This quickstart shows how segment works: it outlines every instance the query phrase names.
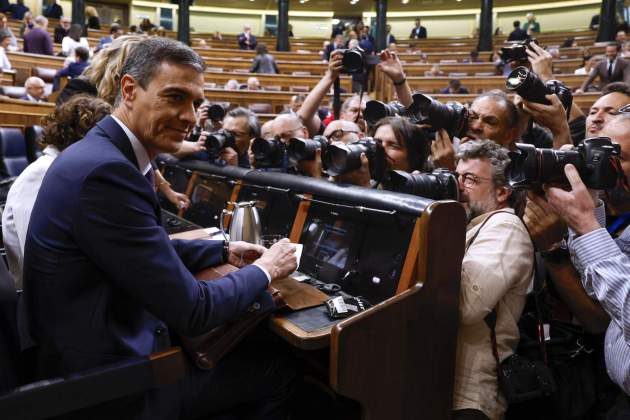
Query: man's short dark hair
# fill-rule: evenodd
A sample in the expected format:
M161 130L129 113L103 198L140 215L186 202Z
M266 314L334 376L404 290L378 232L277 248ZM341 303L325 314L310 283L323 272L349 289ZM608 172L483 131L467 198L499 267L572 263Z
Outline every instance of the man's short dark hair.
M618 42L611 42L606 45L607 46L614 46L618 52L619 51L621 50L621 44Z
M513 27L516 28L520 28L520 22L519 20L515 20L514 22L513 20Z
M623 82L614 82L606 85L602 90L602 96L615 92L621 93L625 95L630 97L630 84Z
M75 55L80 61L84 62L89 60L89 50L82 46L80 46L75 49Z
M231 110L226 114L226 118L227 117L237 118L242 117L246 118L248 125L249 131L251 138L258 137L260 136L260 125L257 117L255 113L248 109L242 107L238 107Z
M121 30L121 26L117 24L112 24L110 28L110 34L114 34L118 31Z
M459 89L461 86L461 82L457 79L453 79L449 81L449 87L453 88L454 89Z
M155 74L158 68L163 62L167 62L171 64L183 65L191 67L199 73L203 73L206 67L203 59L190 47L178 41L166 38L158 37L153 37L138 43L134 49L130 52L121 70L118 84L123 76L128 74L133 77L138 84L144 89L148 86ZM120 95L120 86L118 86L118 93L117 102L119 101Z
M490 90L479 95L475 100L476 101L483 98L488 97L498 101L502 102L505 109L508 115L508 128L514 128L518 125L519 119L519 115L518 110L516 106L510 99L507 94L499 90Z

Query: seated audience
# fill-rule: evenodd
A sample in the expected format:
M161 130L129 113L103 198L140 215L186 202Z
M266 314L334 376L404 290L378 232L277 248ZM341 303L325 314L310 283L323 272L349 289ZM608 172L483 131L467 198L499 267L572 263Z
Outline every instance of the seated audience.
M9 70L12 68L9 60L6 53L8 49L10 42L11 37L9 33L5 28L0 31L0 69L5 70Z
M74 52L77 47L82 46L89 49L89 44L87 38L82 37L83 29L80 24L72 24L70 28L69 34L62 41L62 54L67 57L74 57Z
M440 93L445 94L467 94L469 93L467 89L466 88L461 86L461 82L457 79L453 79L449 81L449 86L441 90Z
M156 25L151 22L149 18L143 18L139 26L139 28L142 32L149 33L152 29L156 28Z
M279 72L277 65L273 56L269 53L265 44L261 43L256 46L256 55L254 58L252 65L250 69L250 73L276 74L280 73Z
M145 176L151 169L150 160L158 153L177 151L187 131L196 123L192 109L203 100L203 60L187 46L164 38L151 38L139 43L128 56L119 75L119 99L111 117L105 117L85 138L66 149L47 172L31 215L24 254L24 286L28 307L39 309L28 314L39 358L48 362L37 366L36 377L43 378L66 375L103 365L170 349L170 334L198 336L228 322L248 310L264 310L274 304L271 295L266 291L271 280L285 277L296 269L295 247L284 239L268 249L243 242L205 241L170 241L156 213L159 205L152 184ZM87 418L121 415L150 418L155 412L178 413L181 418L206 418L230 412L242 417L262 419L285 418L296 374L287 358L268 345L241 346L222 359L212 371L200 370L186 358L186 374L174 387L161 387L81 413ZM212 281L196 280L191 273L229 261L241 269L219 280ZM181 100L167 104L153 99L168 90L172 86L185 86ZM164 130L169 121L178 123L179 130ZM86 324L85 308L91 308L93 315ZM143 89L137 79L146 74ZM76 203L69 212L67 203Z
M114 40L123 35L123 29L117 24L112 24L110 27L110 35L107 37L102 37L99 42L98 50L99 50L103 48L112 43L113 41Z
M427 31L425 27L421 26L421 22L420 18L416 18L414 27L411 31L409 38L415 39L413 38L422 39L427 38Z
M42 16L38 16L35 20L35 27L23 37L24 43L24 52L35 54L50 55L54 55L52 39L47 29L48 25L48 19Z
M224 86L224 89L227 90L238 90L239 88L239 83L238 81L234 79L229 79Z
M425 72L425 76L434 77L442 77L446 75L446 73L441 70L439 64L434 64L429 71Z
M469 219L466 235L466 251L463 259L460 292L460 327L458 332L452 419L497 419L502 418L508 405L499 390L497 366L503 360L515 352L519 337L517 322L524 308L526 295L532 278L534 255L534 249L526 227L520 219L518 210L524 205L524 194L520 191L512 191L506 179L505 170L510 160L506 149L489 140L475 140L461 145L457 155L457 172L459 180L460 201L464 203Z
M10 40L8 46L8 51L17 51L18 49L18 45L17 40L8 25L8 20L5 14L4 13L0 13L0 31L4 31L8 33L9 35Z
M76 77L82 74L84 70L88 67L89 51L84 47L80 46L75 49L75 61L69 64L65 67L57 71L54 78L53 83L53 90L55 91L59 89L60 78L67 77L71 79Z
M583 57L583 67L579 68L574 71L574 74L579 75L585 75L590 74L591 71L595 65L597 61L600 61L594 56L588 56L588 55Z
M484 61L479 58L479 52L476 50L474 50L470 52L470 57L462 61L465 63L477 63L482 62Z
M57 3L57 0L50 0L50 2L48 6L43 13L44 16L48 18L56 19L60 19L62 17L63 13L63 9L61 5Z
M513 23L514 30L510 33L508 37L508 41L519 41L526 40L527 38L527 32L520 27L520 21L516 20Z
M86 26L89 30L90 29L100 30L100 19L97 11L95 7L91 6L86 6L85 9L85 14L87 19Z
M28 78L25 82L24 86L26 90L26 95L25 95L19 99L27 100L33 102L45 102L45 83L42 79L38 77L33 76Z
M28 33L29 31L33 29L35 25L33 21L33 16L31 12L29 11L24 14L23 22L20 25L19 32L21 37L22 37Z
M613 82L622 81L628 83L630 82L630 63L620 56L621 45L617 43L611 43L606 46L606 59L599 62L591 71L588 77L583 83L580 89L576 90L577 93L582 93L588 90L595 78L599 78L600 81L599 90L603 89L606 85Z
M575 38L573 37L568 37L560 46L560 48L573 48L578 46L578 44Z
M43 133L40 141L45 146L42 156L26 168L15 181L9 191L2 216L2 234L7 256L7 261L11 277L17 289L23 289L22 275L24 263L24 250L28 225L38 192L45 174L52 163L65 148L79 140L102 119L111 113L111 106L100 99L79 94L55 110L43 119Z
M615 36L615 42L622 44L627 41L627 35L625 31L623 30L618 30Z
M64 16L60 18L59 23L54 29L54 43L62 43L64 38L69 35L71 24L71 19Z
M257 78L252 76L247 79L246 89L249 90L257 91L258 90L262 90L261 84Z
M25 14L30 11L29 7L25 6L24 4L24 0L16 0L16 3L10 5L7 11L10 13L12 19L18 20L22 20L23 19Z
M221 41L223 39L220 31L215 31L212 35L212 40L216 40Z
M247 23L243 28L243 33L238 35L238 43L241 50L255 50L257 43L256 37L251 33L251 26Z

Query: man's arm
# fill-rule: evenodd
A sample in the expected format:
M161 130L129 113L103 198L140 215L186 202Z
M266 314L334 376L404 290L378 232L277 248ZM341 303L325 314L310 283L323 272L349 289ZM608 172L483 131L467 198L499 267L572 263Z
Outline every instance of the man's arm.
M589 74L588 78L586 79L579 90L582 93L586 92L586 91L591 84L594 80L597 77L598 73L599 64L593 68Z
M474 324L483 320L496 306L499 301L516 282L532 274L533 248L530 238L522 224L515 215L498 214L493 216L481 229L477 237L466 253L462 265L462 273L460 299L460 306L461 322L466 325Z
M47 34L47 36L45 38L45 47L44 45L45 53L48 55L54 55L53 45L52 40L49 34Z

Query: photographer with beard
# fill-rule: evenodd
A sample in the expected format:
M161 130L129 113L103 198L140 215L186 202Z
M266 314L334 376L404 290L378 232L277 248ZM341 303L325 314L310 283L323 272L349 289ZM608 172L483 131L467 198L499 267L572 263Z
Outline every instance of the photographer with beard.
M519 218L517 209L522 207L524 198L523 193L509 189L504 171L510 160L506 149L491 140L473 140L461 145L457 154L457 174L459 182L460 200L466 207L469 219L466 235L466 251L462 265L460 296L460 326L458 335L453 402L453 419L497 419L502 417L506 409L506 401L499 392L497 366L491 343L491 331L485 318L492 313L496 314L495 335L499 361L514 353L519 340L518 320L524 308L527 290L532 278L534 249L525 226Z

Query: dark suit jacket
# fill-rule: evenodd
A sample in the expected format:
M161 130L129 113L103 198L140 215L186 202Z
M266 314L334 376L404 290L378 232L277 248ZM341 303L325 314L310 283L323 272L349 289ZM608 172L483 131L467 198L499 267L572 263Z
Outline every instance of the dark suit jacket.
M522 29L519 27L520 28L516 28L509 34L508 39L508 41L519 41L527 39L527 32Z
M334 51L338 49L343 49L346 47L343 45L341 45L337 47L335 47L334 43L331 42L328 46L327 44L325 51L324 49L324 59L326 60L330 60L330 56L332 53Z
M425 27L421 26L418 28L414 27L411 32L409 38L418 38L420 39L427 38L427 32Z
M584 92L591 84L595 78L599 77L600 83L599 88L600 90L606 85L612 82L622 81L630 84L630 62L618 56L610 80L608 77L608 59L601 60L595 67L593 67L588 77L583 84L581 88Z
M62 43L64 37L68 35L69 31L70 30L65 30L64 28L59 25L54 28L54 42L57 43Z
M256 37L252 34L250 32L249 39L249 44L250 45L246 44L246 39L247 39L244 33L240 33L238 37L238 41L240 49L245 50L255 50L257 43Z
M32 334L39 345L39 377L66 374L163 350L170 347L169 329L183 335L198 335L230 320L247 310L257 299L265 309L273 304L267 291L267 277L257 266L248 266L221 279L210 282L195 280L190 273L222 262L222 241L171 241L161 226L158 200L152 185L140 172L130 142L118 124L107 116L80 141L67 148L53 163L45 176L32 213L25 246L24 281L27 306ZM139 409L147 418L158 400ZM171 407L157 417L164 417Z
M59 19L63 15L63 11L62 7L58 4L54 4L50 5L44 12L44 16L48 18Z
M53 55L53 46L51 37L49 33L45 30L39 27L35 27L27 34L23 36L24 44L24 52L35 54Z

